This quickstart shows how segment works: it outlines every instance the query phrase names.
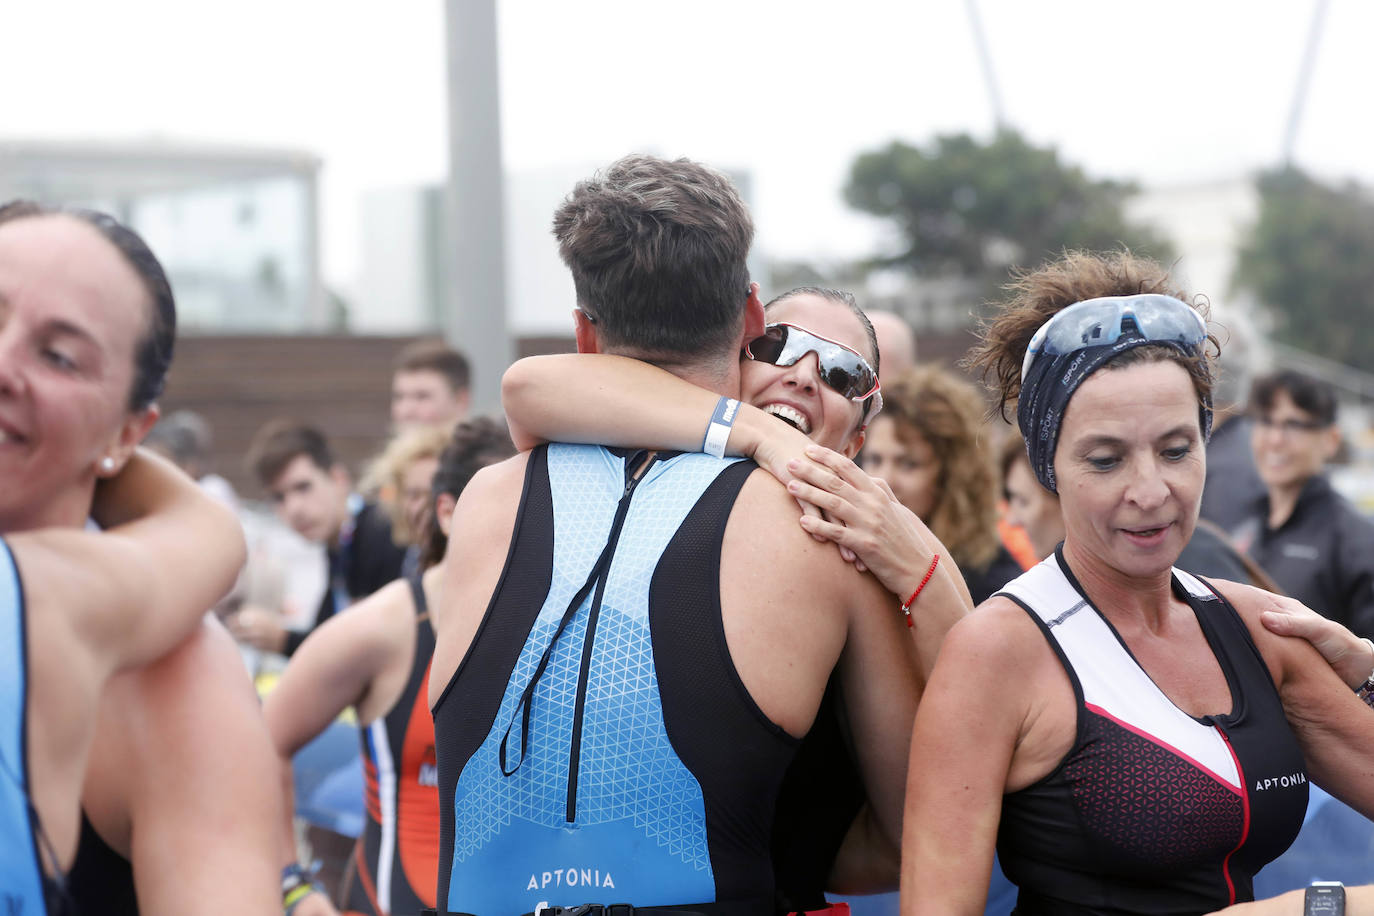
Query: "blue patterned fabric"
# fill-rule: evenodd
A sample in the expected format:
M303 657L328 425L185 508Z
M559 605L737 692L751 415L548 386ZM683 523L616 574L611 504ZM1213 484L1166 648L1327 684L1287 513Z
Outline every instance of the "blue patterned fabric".
M531 696L528 747L520 748L519 702L572 599L584 585L607 541L626 485L625 460L597 447L552 445L547 452L555 515L553 577L547 597L521 652L490 733L462 771L454 798L455 839L448 909L489 915L529 912L539 903L571 904L593 899L631 899L640 905L687 900L707 902L715 899L701 787L671 747L664 721L649 629L648 589L661 554L703 492L730 462L695 453L654 463L635 488L607 577L583 602L554 647L549 665ZM570 799L570 770L581 669L589 619L600 598L586 683L574 803ZM509 736L506 776L499 760L499 745Z
M25 736L27 679L23 598L17 570L7 545L0 538L0 839L0 913L37 916L46 910L30 814Z

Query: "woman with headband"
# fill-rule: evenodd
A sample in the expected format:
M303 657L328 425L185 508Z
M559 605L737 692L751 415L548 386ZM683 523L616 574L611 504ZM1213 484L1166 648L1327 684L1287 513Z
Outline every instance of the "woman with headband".
M1284 606L1277 598L1246 586L1201 580L1173 567L1196 522L1205 470L1204 448L1211 423L1211 344L1204 318L1173 288L1161 266L1125 253L1104 256L1076 253L1022 277L1012 287L1013 298L988 325L972 360L998 380L1004 405L1014 401L1035 478L1060 498L1065 526L1063 546L951 629L921 704L912 740L902 868L903 914L981 912L995 845L1005 874L1020 888L1017 914L1200 914L1251 898L1253 874L1288 847L1303 823L1309 777L1368 817L1374 810L1374 714L1305 641L1280 638L1263 627L1260 614Z

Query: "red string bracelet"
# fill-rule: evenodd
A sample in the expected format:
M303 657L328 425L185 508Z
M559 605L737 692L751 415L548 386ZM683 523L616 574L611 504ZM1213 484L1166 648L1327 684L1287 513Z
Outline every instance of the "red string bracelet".
M938 565L940 555L935 553L927 571L917 587L910 596L901 606L901 611L904 613L908 629L914 627L914 622L910 613L910 609L923 589L932 577Z

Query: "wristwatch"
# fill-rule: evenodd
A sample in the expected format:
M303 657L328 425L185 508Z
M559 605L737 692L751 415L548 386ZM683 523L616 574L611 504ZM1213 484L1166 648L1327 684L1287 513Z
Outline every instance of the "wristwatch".
M1304 901L1304 916L1345 916L1345 890L1341 882L1314 881L1306 890Z
M1374 707L1374 671L1371 671L1370 675L1363 684L1356 688L1357 696L1367 704ZM1367 645L1374 653L1374 641L1364 637L1361 641Z

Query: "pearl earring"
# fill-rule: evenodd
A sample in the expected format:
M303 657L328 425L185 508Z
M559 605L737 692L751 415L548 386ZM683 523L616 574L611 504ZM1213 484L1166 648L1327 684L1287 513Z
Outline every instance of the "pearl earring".
M111 456L106 456L100 460L99 465L102 472L107 473L113 473L116 465L115 461Z

